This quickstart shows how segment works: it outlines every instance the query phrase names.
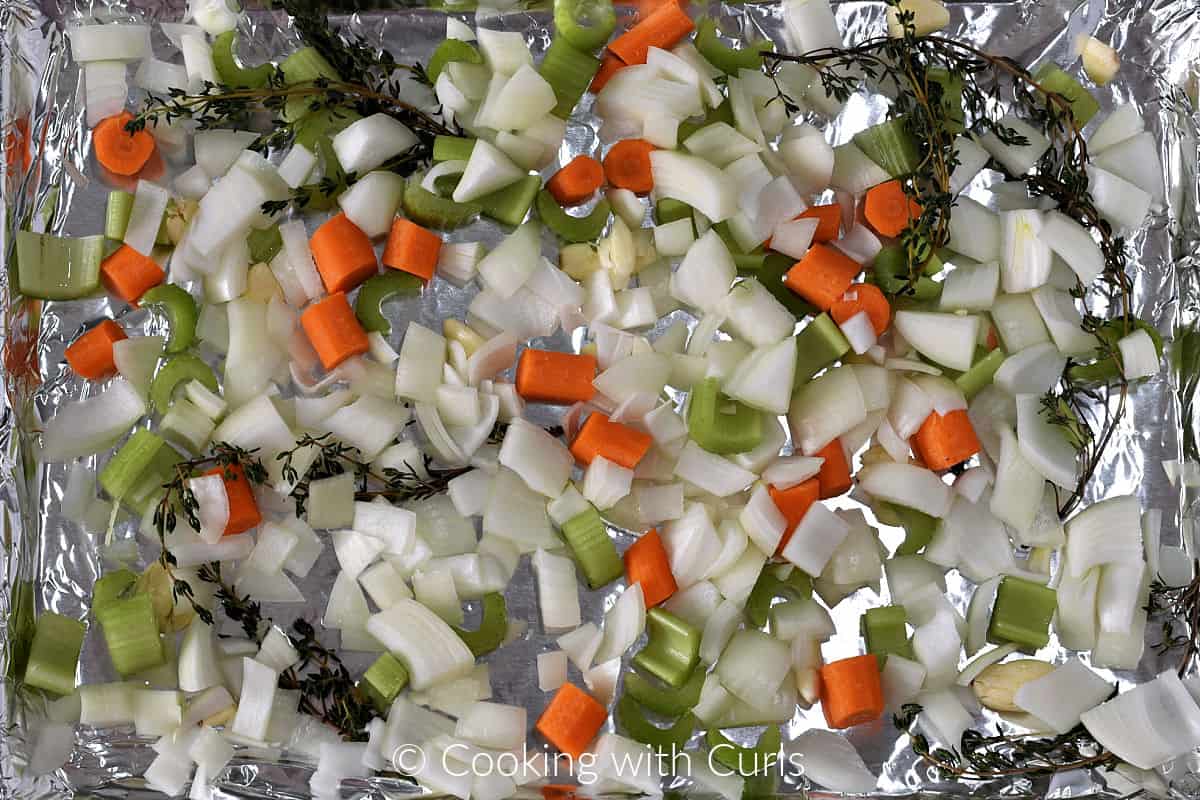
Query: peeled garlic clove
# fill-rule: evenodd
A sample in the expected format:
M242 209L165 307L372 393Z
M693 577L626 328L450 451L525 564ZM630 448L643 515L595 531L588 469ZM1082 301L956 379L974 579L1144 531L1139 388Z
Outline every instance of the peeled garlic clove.
M1081 33L1077 38L1075 44L1075 49L1082 59L1084 69L1089 78L1096 84L1101 86L1106 85L1111 81L1118 71L1120 66L1120 59L1115 49L1094 37Z
M992 710L1016 712L1022 710L1013 702L1017 690L1026 683L1041 677L1054 670L1054 665L1034 659L1020 659L992 665L984 669L972 683L972 687L981 704Z
M913 15L912 25L916 36L924 36L938 31L946 27L950 20L949 11L940 0L901 0L897 5L888 7L886 12L889 37L903 39L904 29L899 18L900 13L910 11Z

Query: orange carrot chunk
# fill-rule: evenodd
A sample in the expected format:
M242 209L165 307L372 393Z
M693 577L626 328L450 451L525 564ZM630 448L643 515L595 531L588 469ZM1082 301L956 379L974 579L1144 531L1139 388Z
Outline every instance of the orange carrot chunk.
M607 182L614 187L627 189L641 195L649 193L654 187L650 158L650 154L655 148L648 142L642 139L626 139L615 143L603 160L603 168Z
M823 311L829 310L845 293L861 270L862 266L834 248L824 244L814 244L800 260L785 275L784 282L790 289Z
M229 517L223 535L232 535L244 532L259 525L262 519L252 488L240 463L227 466L219 466L206 471L206 475L221 475L225 486L229 505Z
M576 759L581 756L606 722L608 715L606 708L586 692L571 683L563 683L536 723L536 729L560 751Z
M879 234L886 237L897 237L908 225L919 217L922 211L922 207L905 193L903 184L896 179L875 186L868 190L865 197L863 213L868 224Z
M835 203L812 206L806 210L796 219L813 218L818 219L818 224L812 241L820 243L832 241L837 239L840 231L842 219L842 211L840 205Z
M665 2L620 36L611 42L608 49L627 65L646 63L649 47L669 49L693 31L695 27L692 20L676 2Z
M124 244L101 262L101 280L107 291L134 306L145 292L165 280L165 273L154 260Z
M98 162L108 171L117 175L127 176L136 174L146 165L156 148L155 140L149 132L143 129L133 133L126 130L125 125L134 118L128 111L123 111L118 114L101 120L93 129L93 151Z
M99 380L114 374L116 370L113 354L113 343L128 338L122 328L114 320L105 319L79 337L66 348L65 355L67 362L75 373L89 380Z
M835 439L815 455L824 459L817 477L819 488L819 499L827 499L838 496L850 490L852 482L849 466L840 439Z
M392 225L382 257L384 266L403 271L416 276L427 282L432 279L435 272L442 244L440 236L404 218L397 218Z
M882 335L887 329L891 320L891 307L883 293L876 285L863 283L854 283L829 309L830 314L837 323L841 324L857 314L866 311L876 335Z
M646 607L653 607L664 601L675 593L678 587L670 567L669 559L656 528L652 529L637 540L626 552L623 557L628 585L641 584Z
M650 435L620 423L612 422L609 417L599 412L594 412L587 418L572 444L570 449L576 460L584 465L588 465L597 455L628 469L634 469L650 448L653 441Z
M966 460L980 451L981 445L966 411L960 409L944 415L933 412L927 417L912 439L915 452L922 462L931 470L945 470Z
M369 351L368 338L343 292L337 292L313 304L303 311L300 319L303 329L326 370L330 370L350 357Z
M820 667L820 697L824 714L830 728L842 729L851 727L878 719L883 714L884 704L877 656L872 653L835 661Z
M616 56L606 51L601 58L601 63L599 68L593 78L589 88L590 93L599 93L616 72L626 66L624 62Z
M374 249L368 236L341 212L321 225L312 235L310 242L313 258L327 291L331 293L350 291L377 272L377 263Z
M604 170L600 162L589 156L581 155L576 157L552 176L546 183L546 187L561 206L568 207L580 205L588 201L602 185L604 180Z
M815 477L787 489L779 489L773 486L768 486L769 495L786 520L785 532L776 550L776 555L781 554L791 537L796 527L812 505L819 499L820 493L819 477Z
M519 395L528 401L564 405L589 401L595 394L593 383L596 373L597 362L595 356L533 349L526 349L521 354L516 373L516 388Z

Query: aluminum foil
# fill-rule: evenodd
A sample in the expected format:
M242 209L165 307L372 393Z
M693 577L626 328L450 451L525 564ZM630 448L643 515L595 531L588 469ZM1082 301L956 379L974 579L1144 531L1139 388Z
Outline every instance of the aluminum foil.
M153 319L103 298L67 303L45 303L19 298L9 280L13 230L24 227L82 236L102 230L106 186L90 157L80 68L70 60L62 24L75 19L176 21L181 17L181 3L133 0L129 3L0 0L0 119L3 123L5 157L0 160L0 265L4 390L0 397L0 519L5 545L0 554L0 672L7 675L27 645L33 616L44 609L84 618L94 580L105 567L102 534L108 518L65 519L59 512L67 467L37 462L36 431L59 405L95 390L66 373L64 345L98 317L115 315L127 329L151 332ZM1193 0L1084 0L1079 10L1068 0L953 3L950 34L1026 63L1070 58L1067 30L1086 29L1119 48L1122 72L1112 86L1096 92L1105 110L1136 103L1159 142L1169 200L1129 241L1137 312L1169 337L1200 322L1200 238L1196 88L1200 57L1200 6ZM1198 512L1194 487L1174 488L1161 468L1163 459L1200 458L1200 416L1191 401L1198 375L1167 370L1139 386L1091 486L1088 498L1136 492L1144 507L1164 510L1163 543L1194 547L1191 532ZM140 775L154 754L128 730L79 730L75 751L64 770L33 780L19 770L29 744L30 697L10 679L0 702L0 797L123 796L146 794ZM970 786L943 782L907 748L907 739L885 721L846 733L878 777L880 796L1118 796L1129 788L1110 777L1076 770L1034 783L1026 780ZM495 700L525 705L533 721L546 704L531 666L537 653L554 649L553 637L541 631L528 563L519 569L506 594L512 618L530 621L529 632L488 660ZM220 797L307 797L312 764L294 751L261 753L242 750L217 782ZM401 59L425 60L444 35L444 10L396 8L333 16L336 21L388 48ZM435 289L393 311L397 323L413 318L434 325L449 314L461 318L473 292L439 282ZM857 620L863 609L888 602L887 586L857 592L833 610L840 633L825 649L827 659L858 653ZM758 33L783 44L783 28L777 3L712 5L729 29ZM551 16L546 10L480 11L480 24L524 32L539 55L551 40ZM244 32L248 52L283 53L296 42L279 13L253 9ZM267 608L276 619L320 618L336 567L329 547L303 586L310 605ZM877 34L884 28L882 2L840 2L836 9L847 43ZM831 132L838 143L883 116L883 103L857 95ZM599 126L585 108L569 127L563 158L596 148ZM114 679L96 630L86 640L79 677L87 683ZM1192 757L1161 769L1175 796L1200 796ZM345 783L349 794L406 794L418 790L400 777ZM136 547L138 566L156 557L156 546L136 536L136 521L119 521L115 547ZM1139 671L1106 675L1125 684L1149 678L1170 665L1149 647ZM616 591L582 592L584 616L598 622ZM453 233L453 239L497 241L503 232L484 222ZM781 794L822 796L800 774L786 774L778 789ZM819 710L799 712L786 728L787 739L824 722ZM949 573L949 596L964 612L972 584ZM177 55L156 29L154 45L160 59ZM365 668L371 654L350 654L351 668ZM895 547L901 533L884 527L884 543ZM562 333L540 346L572 346ZM1054 640L1040 656L1063 656ZM1005 724L989 715L981 722L990 728ZM622 550L632 539L614 531ZM985 185L976 196L989 201Z

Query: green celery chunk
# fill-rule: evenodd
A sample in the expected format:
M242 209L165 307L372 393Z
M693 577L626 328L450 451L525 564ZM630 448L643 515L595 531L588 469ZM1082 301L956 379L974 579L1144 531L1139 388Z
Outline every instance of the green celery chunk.
M1028 580L1006 575L1000 582L994 603L988 630L988 639L996 643L1013 642L1025 649L1035 649L1045 646L1049 641L1049 624L1056 609L1057 599L1055 590Z
M151 383L150 398L153 406L161 414L166 414L176 388L194 379L198 381L213 393L219 392L217 379L211 368L196 355L189 353L180 353L167 358L162 364Z
M251 263L269 263L282 249L283 244L278 225L274 225L263 229L253 229L247 237Z
M137 580L137 575L128 569L121 569L102 576L95 582L92 593L92 611L98 614L110 602L123 598L129 594Z
M794 384L797 388L807 383L821 371L835 363L850 351L850 345L838 326L827 313L820 313L796 336L797 362Z
M637 742L651 746L657 751L665 753L681 752L696 727L696 717L690 712L685 712L669 727L663 728L655 725L647 719L643 708L629 694L624 694L617 703L614 713L614 719L617 729Z
M358 685L380 714L386 714L399 694L409 683L409 674L404 665L390 653L382 653L364 674Z
M731 126L736 125L730 102L727 98L718 106L710 111L701 119L686 120L679 125L677 136L678 141L682 143L693 134L705 126L720 122L724 122Z
M1034 72L1034 80L1046 91L1060 95L1069 103L1075 123L1081 129L1100 111L1100 104L1090 92L1075 78L1064 71L1061 67L1051 62L1045 62Z
M734 259L740 274L756 276L760 283L790 312L798 318L818 315L820 311L783 283L786 273L796 264L796 260L780 253L766 253L757 267L750 269L750 261L735 254Z
M189 292L176 284L161 284L146 291L140 300L141 304L164 313L168 321L170 333L165 346L166 353L180 353L190 347L195 340L199 309L195 300Z
M697 26L694 44L701 55L716 68L729 75L737 76L740 70L745 69L757 72L761 71L763 58L761 50L774 48L769 41L757 39L745 43L741 49L735 49L719 40L716 22L710 18L700 20Z
M179 456L172 446L164 446L156 453L150 463L120 502L132 511L143 510L151 500L161 495L163 485L173 476L176 466L179 462Z
M592 51L604 45L615 28L616 18L612 0L556 0L553 4L554 21L556 34L580 50Z
M706 733L706 741L712 758L729 769L734 770L741 774L746 775L768 772L778 761L782 740L781 731L779 725L770 725L765 728L756 744L750 748L737 745L716 729L709 729Z
M111 497L116 500L122 500L137 483L144 471L151 465L161 448L169 448L165 441L157 434L146 429L137 429L117 451L101 471L98 480L101 487Z
M541 187L541 179L539 175L528 175L516 182L478 199L478 203L484 215L503 224L514 227L523 222L534 202L536 196Z
M1126 333L1126 327L1122 319L1118 318L1105 323L1098 328L1095 335L1107 344L1102 348L1098 347L1095 354L1098 360L1088 364L1075 364L1068 369L1068 377L1072 380L1100 383L1108 383L1116 380L1120 375L1120 369L1112 353L1118 352L1117 343ZM1132 321L1131 333L1139 329L1144 331L1152 338L1158 358L1162 359L1163 349L1163 338L1155 327L1144 320L1135 317Z
M542 188L537 197L537 213L542 222L563 242L574 243L595 241L600 237L611 215L611 208L607 199L601 198L588 215L581 217L572 216L566 212L548 190Z
M539 73L553 89L558 102L551 113L563 119L568 118L588 88L600 66L600 60L590 53L571 44L561 33L555 36L545 54L539 69Z
M60 695L70 694L75 688L75 678L86 627L80 620L45 611L37 618L28 660L25 667L24 680L26 685Z
M426 67L426 73L431 84L436 82L447 65L453 62L463 62L473 64L483 64L483 57L475 47L466 41L448 38L442 41L434 51Z
M937 85L941 91L940 103L946 123L947 130L953 134L961 134L965 129L965 116L963 108L963 80L961 74L953 74L944 68L935 67L925 70L930 82Z
M977 394L992 383L994 375L1007 356L1001 348L998 347L977 358L975 362L967 371L960 374L954 379L957 386L963 393L967 400L971 400Z
M441 197L421 187L421 176L414 174L406 182L402 200L404 214L414 222L425 227L447 230L459 227L467 223L480 213L481 207L478 202L458 203L448 198Z
M646 611L646 624L648 632L648 643L633 657L633 664L638 668L658 678L672 687L679 688L686 683L699 661L701 631L691 624L661 608L652 608Z
M234 52L236 44L237 30L232 30L219 34L214 40L212 46L212 59L220 83L232 88L261 88L267 85L275 69L274 65L266 63L253 67L245 67L239 64Z
M123 240L128 224L132 209L134 198L132 193L121 190L111 190L108 195L106 205L104 234L106 238L119 242Z
M355 314L366 331L378 331L385 336L390 335L391 326L383 312L382 307L385 302L398 297L411 297L419 295L424 284L421 279L411 274L393 270L389 270L381 274L371 277L361 286L355 302Z
M871 271L874 281L884 293L892 297L902 296L918 302L932 300L940 297L942 285L923 274L917 280L915 285L910 287L908 257L905 250L897 245L890 245L881 249L871 267Z
M202 452L215 427L215 423L191 401L185 397L180 397L173 400L169 409L160 422L160 432L166 440L194 454Z
M689 205L678 200L670 198L663 198L656 201L654 212L655 220L657 225L662 225L682 219L693 219L693 208Z
M321 78L340 82L341 77L334 68L314 47L306 46L291 54L280 63L279 68L282 72L284 83L290 86L311 82ZM283 111L283 117L285 122L295 122L309 113L312 99L306 96L292 97L286 101Z
M84 297L96 291L100 285L100 264L104 256L105 236L69 237L35 233L27 230L19 230L16 235L16 269L19 292L28 297L49 300L69 300Z
M867 651L878 656L881 668L885 662L888 654L895 654L911 660L915 658L906 628L907 612L903 606L892 605L865 610L861 618L861 630L866 642Z
M688 410L687 423L690 436L696 443L709 452L724 454L747 452L760 444L763 436L763 414L757 410L729 398L720 391L721 380L715 378L708 378L693 388Z
M624 677L624 692L642 706L659 714L675 717L681 715L695 707L699 701L706 675L703 669L696 669L682 687L674 688L653 680L636 671L627 672Z
M742 797L746 800L754 798L778 798L778 786L779 776L774 770L764 773L744 776L744 785Z
M594 589L607 585L621 576L624 570L622 561L599 513L594 507L589 505L588 509L577 514L562 525L561 532L590 587Z
M936 518L914 509L896 504L884 503L885 507L895 515L898 525L904 528L906 534L906 538L896 551L896 555L911 555L915 554L927 545L932 538L939 522Z
M780 578L779 573L787 567L768 564L761 571L747 599L744 610L747 617L756 628L763 628L767 623L772 602L778 597L787 597L798 600L805 600L812 597L812 578L799 569L792 568L786 578Z
M472 153L476 142L474 138L445 135L437 135L434 140L432 152L432 160L436 163L448 161L468 161Z
M853 141L865 155L881 167L894 178L913 173L921 163L920 151L915 140L907 129L903 118L894 118L870 127L854 136Z
M484 595L481 602L482 606L481 620L478 628L472 632L454 625L455 631L471 651L474 656L479 657L496 650L504 641L508 633L508 620L506 603L503 594L493 592Z
M767 256L765 253L759 252L760 253L732 254L733 259L738 272L739 276L757 276L762 270L766 262Z
M152 600L150 594L136 594L126 599L116 600L108 604L97 614L114 668L123 678L162 664L166 658L160 637Z

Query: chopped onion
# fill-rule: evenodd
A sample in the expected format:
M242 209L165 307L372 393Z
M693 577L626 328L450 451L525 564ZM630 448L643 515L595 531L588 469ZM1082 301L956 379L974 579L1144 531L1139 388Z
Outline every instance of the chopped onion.
M477 34L479 48L486 64L492 71L505 75L513 75L524 65L532 65L532 56L522 34L518 32L502 31L478 27Z
M1085 287L1090 285L1104 269L1104 256L1089 231L1077 222L1059 211L1045 211L1038 234L1048 247L1064 261L1078 277Z
M399 207L405 184L405 178L390 171L376 170L363 175L347 190L338 196L338 203L348 219L371 238L381 237L389 231Z
M771 249L792 257L798 259L803 257L811 245L818 223L817 219L796 219L778 223L774 228L771 234Z
M685 506L682 516L664 526L662 533L662 544L667 553L672 572L680 589L685 590L700 581L711 572L711 566L721 553L722 543L705 506L699 503L690 503Z
M894 322L896 331L923 355L937 363L952 369L964 371L970 368L973 361L979 322L979 317L931 312L903 310L896 313Z
M230 516L230 505L223 476L219 474L191 478L186 482L197 503L196 515L200 523L199 536L210 544L215 544L224 534Z
M1078 453L1068 439L1064 430L1046 419L1041 394L1021 394L1016 397L1018 422L1017 433L1021 452L1027 462L1045 478L1060 487L1069 490L1077 483L1077 465Z
M719 497L725 497L743 490L755 480L754 474L718 455L705 451L694 442L689 440L680 455L674 469L674 474L687 481Z
M825 459L818 457L792 456L784 456L776 459L767 467L762 476L764 482L781 490L785 490L805 481L817 475Z
M942 689L923 692L915 700L923 709L919 716L921 728L933 736L946 747L956 751L960 750L962 736L973 723L972 715L963 705L954 689Z
M945 517L949 511L953 491L936 474L926 469L907 464L884 463L871 465L860 472L859 485L864 491L876 498L913 508L935 517Z
M779 691L791 668L791 653L788 645L757 630L740 630L733 635L716 665L715 672L726 689L737 698L753 706L761 708L768 705Z
M387 114L377 113L353 122L332 138L332 145L339 163L344 170L362 175L382 165L389 160L411 149L418 142L417 138L407 126Z
M561 546L561 541L551 529L547 515L545 497L533 491L517 474L506 468L500 468L493 477L483 517L483 531L512 541L524 552L532 552L540 548L552 549Z
M641 583L636 583L631 586L626 586L613 605L605 614L603 629L603 639L594 659L596 663L602 664L620 658L640 637L645 627L645 606Z
M262 741L266 737L278 681L279 674L269 666L250 658L242 658L243 678L238 709L231 727L233 733L255 740Z
M384 645L388 650L402 659L410 674L413 689L422 690L439 683L467 675L474 666L474 658L453 629L421 604L405 598L390 608L369 617L366 626L367 631Z
M1153 340L1145 330L1139 329L1121 338L1118 342L1118 347L1121 357L1121 366L1124 377L1128 380L1134 380L1154 376L1159 370L1159 357Z
M792 436L803 455L814 455L835 439L866 420L865 401L853 368L843 365L831 369L802 387L793 398L788 418Z
M700 158L663 150L655 150L650 155L655 190L659 197L672 198L691 205L715 223L727 220L737 212L737 189L732 179L718 168Z
M808 730L787 746L790 752L799 756L806 777L831 791L853 793L871 793L876 787L876 777L872 774L855 748L846 737L830 731L820 730Z
M527 174L518 167L503 153L499 149L482 139L477 139L462 177L452 194L453 201L461 203L470 202L512 184ZM531 269L537 260L531 260L529 265Z
M1089 192L1096 208L1105 219L1109 220L1117 231L1135 230L1140 226L1149 212L1152 202L1151 195L1133 183L1113 173L1090 164L1086 170L1089 182Z
M101 393L80 401L63 404L54 416L44 423L40 457L46 462L67 461L79 456L89 455L112 446L147 411L144 399L128 381L118 377Z
M93 25L72 25L67 28L67 33L71 46L71 56L74 61L81 63L100 61L134 61L144 58L151 52L149 28L145 25L111 24Z
M588 622L569 632L558 637L555 642L581 672L587 672L591 667L602 642L604 634L594 623Z
M1040 211L1020 209L1000 213L1003 241L1001 251L1001 285L1006 293L1025 292L1045 284L1049 277L1051 266L1051 250L1048 242L1042 233L1043 218Z
M1081 715L1106 700L1112 692L1113 686L1086 666L1077 658L1072 658L1048 674L1021 685L1014 694L1014 704L1041 720L1057 733L1063 734L1079 724Z
M821 575L834 552L843 543L852 528L844 520L821 503L814 503L804 515L793 531L781 554L785 559L811 575Z
M193 138L196 164L213 180L223 177L247 148L258 138L257 134L251 131L224 129L204 129L196 132Z
M1101 745L1122 759L1142 769L1150 769L1190 751L1200 743L1200 709L1173 670L1167 670L1153 680L1136 686L1112 699L1082 713L1082 723Z
M948 245L952 250L979 262L999 262L1001 254L1001 228L999 215L969 197L960 196L956 201L949 225L949 237Z
M881 672L883 695L889 711L899 710L902 705L909 702L918 695L925 680L926 669L919 663L891 652Z
M1091 154L1098 155L1106 149L1131 138L1145 130L1145 124L1141 113L1133 102L1116 105L1113 110L1101 123L1088 139L1088 149Z

